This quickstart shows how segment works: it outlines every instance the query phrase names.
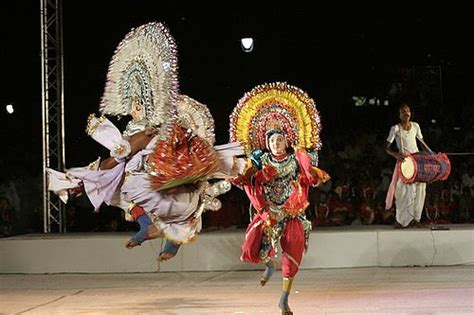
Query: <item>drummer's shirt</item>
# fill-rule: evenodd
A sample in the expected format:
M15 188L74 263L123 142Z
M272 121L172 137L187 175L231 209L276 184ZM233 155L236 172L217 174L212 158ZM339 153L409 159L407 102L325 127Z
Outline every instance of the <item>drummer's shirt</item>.
M424 139L423 138L419 124L415 122L411 122L411 126L410 130L405 130L401 128L400 124L393 125L390 130L389 134L387 138L387 142L392 143L395 139L398 148L400 152L404 152L415 153L419 152L419 150L416 141L416 137L420 140ZM403 143L403 149L401 144L401 143ZM403 139L400 141L400 137Z

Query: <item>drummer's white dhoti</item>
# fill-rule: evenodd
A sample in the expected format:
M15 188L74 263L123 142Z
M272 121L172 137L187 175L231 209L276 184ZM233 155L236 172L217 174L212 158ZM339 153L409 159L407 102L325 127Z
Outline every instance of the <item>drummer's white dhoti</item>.
M394 194L395 199L396 213L396 220L404 227L409 225L412 220L420 221L424 205L425 198L426 192L426 183L418 182L407 184L403 182L400 178L398 178Z

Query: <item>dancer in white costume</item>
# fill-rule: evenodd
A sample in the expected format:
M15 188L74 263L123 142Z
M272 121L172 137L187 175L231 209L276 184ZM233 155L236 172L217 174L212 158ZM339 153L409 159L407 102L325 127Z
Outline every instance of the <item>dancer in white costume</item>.
M180 244L188 242L195 238L201 227L201 215L204 210L219 210L220 202L215 197L230 190L230 185L223 178L234 175L239 169L238 160L234 157L243 153L239 144L228 144L214 147L214 122L208 109L205 105L177 92L175 44L167 29L161 23L150 23L130 32L118 47L109 68L107 83L100 110L104 114L121 116L130 114L132 118L123 134L104 116L98 117L90 116L87 129L89 135L110 150L111 157L102 161L98 160L87 167L69 169L65 174L49 169L49 189L58 194L65 203L71 194L77 194L82 189L96 210L103 203L121 207L134 220L140 224L140 230L125 244L130 249L150 238L164 237L168 240L158 260L165 260L175 256ZM212 178L221 178L210 184Z

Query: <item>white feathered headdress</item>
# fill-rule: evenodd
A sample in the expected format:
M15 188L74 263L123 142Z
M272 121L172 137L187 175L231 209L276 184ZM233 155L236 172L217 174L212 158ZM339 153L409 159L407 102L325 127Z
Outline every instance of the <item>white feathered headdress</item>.
M159 126L161 135L165 137L176 117L176 106L178 98L178 81L177 46L167 27L157 22L152 22L131 30L121 42L116 49L109 66L106 85L101 101L100 108L101 113L117 116L131 115L131 108L132 100L138 100L143 107L147 125Z

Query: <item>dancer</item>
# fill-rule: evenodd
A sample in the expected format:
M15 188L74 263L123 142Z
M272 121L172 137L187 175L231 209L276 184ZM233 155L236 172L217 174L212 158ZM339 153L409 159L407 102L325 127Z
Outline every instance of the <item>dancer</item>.
M123 208L128 218L138 222L141 228L126 244L126 248L133 248L148 239L164 236L167 240L163 251L157 259L161 261L174 257L180 245L194 239L200 231L202 212L206 210L219 210L220 202L215 197L230 190L230 184L221 179L237 171L234 156L243 153L239 144L229 144L214 147L214 122L207 106L177 92L176 65L176 46L168 30L161 23L149 23L131 31L119 45L109 67L107 83L100 107L102 114L118 116L132 115L132 119L122 134L105 116L97 117L91 115L88 122L87 132L95 140L110 150L111 157L102 161L98 160L87 167L70 169L66 174L49 169L49 189L59 195L65 203L69 197L80 195L82 190L97 211L103 203Z
M283 288L279 303L282 314L292 314L288 302L291 286L308 245L311 223L305 218L305 210L309 204L308 193L310 188L328 180L328 174L317 168L317 151L321 146L319 135L321 127L318 113L313 100L301 90L285 83L273 83L258 86L240 100L231 116L231 141L240 141L249 153L248 166L242 174L230 181L244 190L257 212L247 228L242 249L241 260L252 263L264 263L265 269L260 280L262 287L268 282L275 269L276 244L280 241L282 251L282 266Z
M215 197L230 190L230 184L221 178L228 174L234 174L231 167L235 167L232 157L242 153L240 148L233 144L213 147L189 129L177 124L167 140L160 140L155 129L147 129L133 133L127 141L121 136L119 131L107 118L91 116L87 130L94 139L111 150L111 156L100 163L100 159L86 167L69 169L65 174L49 169L49 188L61 197L65 203L71 198L86 197L97 211L103 203L122 208L126 213L126 219L138 222L141 228L126 244L126 248L132 248L143 243L145 240L161 237L168 239L158 260L167 260L175 255L180 244L193 240L200 231L202 213L206 210L219 210L221 206L220 201ZM190 151L206 155L212 152L216 157L203 162L193 158L193 167L200 171L208 169L212 166L212 174L188 173L188 178L184 177L186 169L182 167L184 162L183 156L190 153L178 149L184 147ZM165 172L160 172L161 187L156 185L156 170L160 168L152 161L165 152L172 154L161 159L169 165L168 171L172 173L173 177ZM175 150L169 150L167 145L156 146L162 142L174 144ZM180 99L191 101L189 97L181 96ZM136 121L132 120L129 124L137 126ZM129 134L131 129L127 128L124 134ZM181 161L177 160L177 154L181 154ZM120 147L130 147L130 149L124 149ZM164 177L170 179L163 182ZM176 175L182 175L180 179ZM177 174L176 169L181 171ZM197 112L193 111L195 117Z

